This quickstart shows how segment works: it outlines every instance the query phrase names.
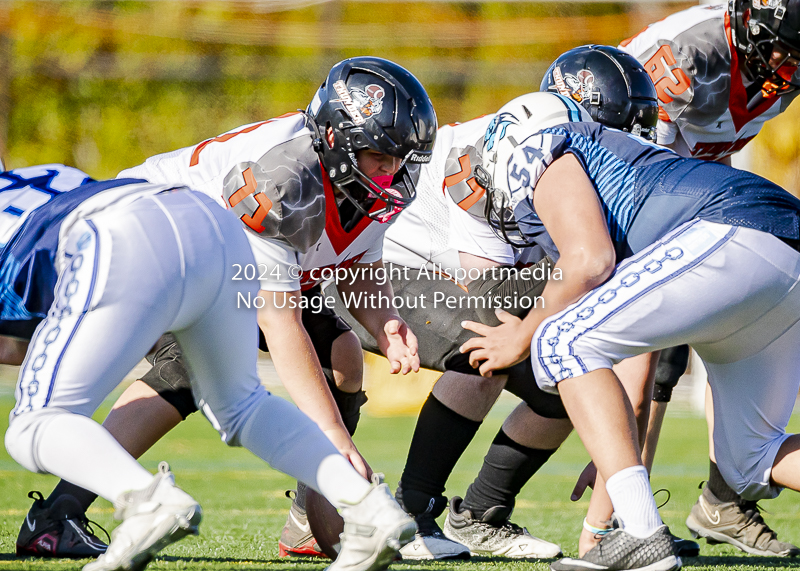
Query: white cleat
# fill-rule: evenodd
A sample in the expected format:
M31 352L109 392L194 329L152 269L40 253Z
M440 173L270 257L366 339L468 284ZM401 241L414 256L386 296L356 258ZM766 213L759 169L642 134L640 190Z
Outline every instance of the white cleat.
M413 540L399 551L404 560L437 560L470 559L470 550L464 545L446 537L433 516L429 512L415 516L417 531Z
M508 521L512 509L500 506L491 508L480 518L474 518L469 510L461 508L461 498L455 497L451 499L450 508L444 529L446 536L467 546L473 555L486 555L525 559L543 559L561 556L561 550L558 545L533 536L526 529Z
M394 559L401 547L412 540L417 528L412 518L408 516L394 499L387 485L375 483L369 493L358 503L352 506L341 508L340 512L344 520L344 530L341 536L341 549L337 558L326 571L379 571L387 568Z
M159 464L159 470L149 488L123 493L115 503L116 509L115 518L123 521L112 533L108 550L96 560L86 565L82 571L142 571L160 550L190 534L197 535L202 513L200 506L194 499L175 485L173 476L166 462Z
M470 550L465 546L457 542L444 537L424 536L417 533L412 542L409 543L400 550L403 560L435 560L470 559Z

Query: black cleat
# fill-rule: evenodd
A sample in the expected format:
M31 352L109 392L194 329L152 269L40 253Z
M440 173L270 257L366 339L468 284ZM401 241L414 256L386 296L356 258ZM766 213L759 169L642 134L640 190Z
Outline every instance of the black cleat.
M57 498L49 508L44 508L44 498L40 492L32 491L27 496L35 500L22 525L16 544L16 556L31 556L53 558L95 558L106 552L107 545L96 536L78 501L72 495L64 495Z

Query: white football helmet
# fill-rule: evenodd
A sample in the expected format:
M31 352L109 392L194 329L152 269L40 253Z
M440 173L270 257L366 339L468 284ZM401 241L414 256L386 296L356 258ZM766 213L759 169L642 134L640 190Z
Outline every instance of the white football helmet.
M509 102L500 109L487 129L482 150L482 165L476 168L475 177L479 185L486 189L484 211L486 219L500 237L515 246L531 245L521 237L513 217L513 208L527 196L527 186L532 177L527 171L509 172L509 168L516 168L511 159L520 144L541 130L569 122L592 122L592 118L584 108L570 99L554 93L538 92L521 96ZM547 165L541 164L538 168L543 170ZM534 178L538 179L540 173L535 173Z

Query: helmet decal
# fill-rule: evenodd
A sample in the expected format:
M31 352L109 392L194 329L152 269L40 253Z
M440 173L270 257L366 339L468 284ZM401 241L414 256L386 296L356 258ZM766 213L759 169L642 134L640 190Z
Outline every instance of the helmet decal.
M366 121L350 95L343 80L338 80L332 85L339 98L340 99L334 100L342 103L355 125L363 125Z
M484 149L488 151L493 149L494 145L505 137L506 130L509 125L519 123L512 113L504 112L497 114L488 126L484 139Z
M568 88L564 94L559 88L559 92L563 95L572 97L576 102L580 103L586 100L591 100L591 95L594 89L595 79L595 75L589 70L583 69L574 74L566 73L562 83L565 83ZM559 76L562 75L559 68L555 67L559 70Z
M370 84L364 89L354 88L350 91L355 104L359 106L359 110L362 115L366 117L370 117L374 115L378 115L382 111L385 92L384 88L375 84Z
M572 93L565 83L563 75L559 66L555 66L553 70L553 77L555 85L557 90L561 95L569 97Z

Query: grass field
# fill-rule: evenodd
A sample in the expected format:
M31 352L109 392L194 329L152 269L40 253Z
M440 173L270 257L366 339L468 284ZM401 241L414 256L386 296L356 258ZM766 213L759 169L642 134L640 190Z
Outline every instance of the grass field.
M261 570L322 570L325 562L278 559L277 541L289 504L283 493L294 486L291 479L270 469L244 449L228 449L202 417L193 415L145 456L142 463L153 472L161 459L169 461L179 484L201 502L205 514L199 538L189 538L167 549L148 569ZM570 491L587 458L580 441L573 436L523 491L512 520L528 527L533 534L560 543L566 554L576 554L578 533L588 500L569 502ZM677 534L685 534L684 520L698 493L697 486L705 477L707 468L704 420L691 417L668 417L653 477L653 488L668 488L673 496L660 513ZM46 495L55 484L55 477L31 474L17 465L2 449L0 453L0 570L55 570L80 568L83 562L15 559L14 546L19 527L30 504L26 495L29 490L42 490ZM415 422L411 417L363 418L356 437L357 444L375 469L384 472L392 488L397 483ZM448 495L462 495L478 469L483 454L511 404L502 400L487 420L449 482ZM689 567L761 570L800 566L800 562L750 557L726 546L702 546L700 557L684 561ZM788 492L775 501L765 502L767 520L784 539L800 542L800 495ZM547 562L525 563L499 558L476 558L467 563L444 563L394 564L393 569L448 569L458 567L466 571L502 569L547 569ZM89 511L89 517L108 529L114 528L111 505L101 500ZM13 402L8 382L0 385L0 416L3 429ZM800 432L800 418L793 420L794 430Z

